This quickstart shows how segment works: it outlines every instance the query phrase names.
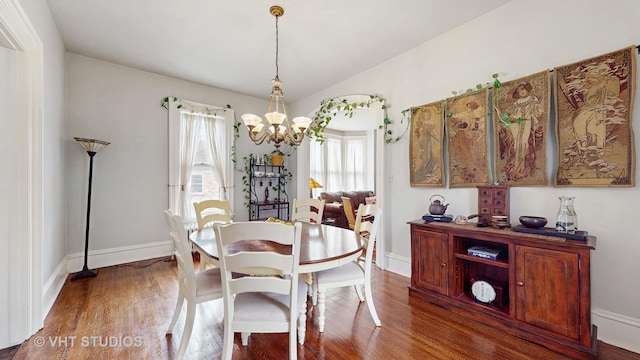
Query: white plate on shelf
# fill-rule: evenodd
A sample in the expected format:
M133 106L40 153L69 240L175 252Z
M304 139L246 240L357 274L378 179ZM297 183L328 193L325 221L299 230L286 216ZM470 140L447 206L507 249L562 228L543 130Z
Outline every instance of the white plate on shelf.
M261 177L265 176L265 172L261 171L257 171L254 173L256 177Z

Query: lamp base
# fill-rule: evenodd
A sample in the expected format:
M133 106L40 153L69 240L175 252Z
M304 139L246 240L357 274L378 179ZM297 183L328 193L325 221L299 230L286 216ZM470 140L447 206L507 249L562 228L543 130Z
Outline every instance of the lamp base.
M71 279L72 280L78 280L92 277L96 277L98 274L98 270L83 269L83 270L75 274Z

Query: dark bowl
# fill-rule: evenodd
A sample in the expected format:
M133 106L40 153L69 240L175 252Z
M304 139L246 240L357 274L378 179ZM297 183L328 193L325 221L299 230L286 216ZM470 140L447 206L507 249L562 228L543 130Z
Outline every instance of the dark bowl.
M529 228L539 228L544 227L547 223L547 219L543 217L531 216L519 216L519 221L525 226Z

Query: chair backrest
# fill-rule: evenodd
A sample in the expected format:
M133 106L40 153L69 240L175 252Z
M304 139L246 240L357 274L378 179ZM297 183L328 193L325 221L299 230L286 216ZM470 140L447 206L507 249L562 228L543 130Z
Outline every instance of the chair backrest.
M349 226L350 229L354 229L355 223L355 217L354 206L352 201L351 198L342 196L344 197L341 197L343 205L343 210L347 219Z
M294 198L293 202L292 221L297 221L295 220L310 222L312 220L316 223L321 223L324 209L325 200L321 200L310 198L304 198L300 199ZM313 211L314 207L317 211Z
M382 209L380 208L375 210L374 215L373 221L368 229L368 235L362 235L362 238L365 243L364 252L364 258L360 257L357 261L364 261L365 271L365 277L370 277L371 265L373 261L373 256L375 243L377 238L377 233L381 223L382 219Z
M225 309L230 312L224 315L233 315L233 297L237 294L247 292L273 292L283 294L297 294L301 234L302 224L297 222L294 226L279 223L265 222L237 222L226 224L215 224L214 227L222 275ZM295 308L296 296L291 296L292 304ZM232 273L247 275L245 276L232 276ZM227 310L227 304L232 307ZM240 246L237 242L243 242Z
M175 214L170 210L165 210L165 215L170 227L170 235L173 241L175 249L175 256L178 267L179 286L182 287L186 295L193 291L193 298L195 298L196 285L195 278L195 268L191 254L191 247L187 237L187 233L181 217Z
M357 213L354 226L354 231L363 234L361 233L370 234L372 229L376 211L377 211L377 204L370 204L366 205L364 204L360 204Z
M216 222L227 223L231 222L231 212L229 202L225 200L205 200L198 203L194 203L194 207L196 215L199 230Z

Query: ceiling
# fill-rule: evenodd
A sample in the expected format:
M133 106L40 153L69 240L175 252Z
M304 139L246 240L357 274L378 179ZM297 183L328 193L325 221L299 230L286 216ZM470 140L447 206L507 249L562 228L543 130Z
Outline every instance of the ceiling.
M292 101L307 96L366 70L500 6L511 0L370 0L364 1L322 0L97 0L46 0L68 51L74 53L156 73L266 99L271 87L270 81L275 75L275 19L269 12L270 5L281 5L286 13L279 19L279 74L287 100Z

